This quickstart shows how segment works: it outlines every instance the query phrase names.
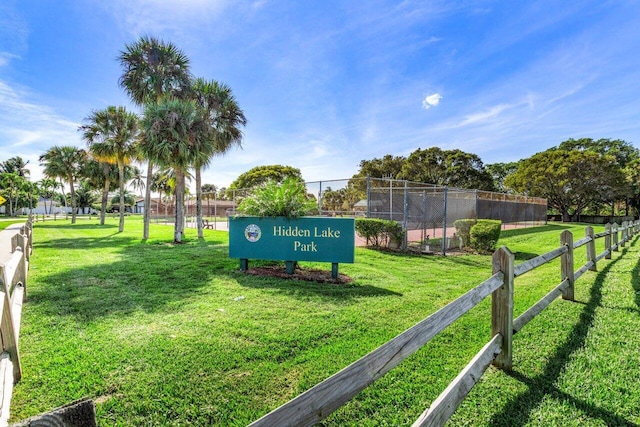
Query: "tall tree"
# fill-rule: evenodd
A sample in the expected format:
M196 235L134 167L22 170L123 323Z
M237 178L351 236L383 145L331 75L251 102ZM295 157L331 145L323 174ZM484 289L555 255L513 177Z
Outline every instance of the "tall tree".
M76 202L79 210L81 208L84 215L86 207L90 209L92 205L96 202L97 198L95 189L88 180L82 180L79 185L76 191Z
M44 199L44 206L45 214L53 214L53 199L55 195L55 190L59 187L59 183L55 179L49 178L44 178L39 181L40 193ZM47 212L46 200L48 199L50 202L49 211Z
M101 194L100 225L104 225L105 221L108 199L109 192L113 190L112 186L119 178L118 166L116 165L101 161L94 158L89 158L85 164L82 174L88 181L92 187L101 190Z
M148 154L150 160L159 165L173 168L175 175L176 214L174 230L174 242L181 243L184 226L184 213L185 181L188 168L192 166L196 158L197 137L204 134L207 124L203 119L201 111L196 103L191 100L164 98L157 104L147 106L144 117L141 123L144 130L145 136L141 142L141 149Z
M164 96L181 94L190 85L189 61L185 54L175 46L152 37L141 37L137 42L125 45L125 50L120 53L119 58L120 63L124 71L118 82L138 106L157 105ZM149 224L151 204L151 183L153 175L153 162L149 153L143 150L142 154L147 157L148 165L144 207L144 220L143 239L149 239ZM149 147L148 143L143 147ZM142 134L142 139L146 138Z
M192 88L192 95L204 116L206 126L203 134L194 139L197 143L195 150L196 157L193 165L195 170L197 231L199 239L203 237L201 174L201 169L209 165L213 156L225 154L232 146L240 146L243 134L240 128L245 126L247 122L244 113L240 108L233 95L230 87L216 81L209 81L199 78L194 81Z
M124 196L125 178L125 167L137 154L136 140L138 133L138 119L136 115L128 111L123 107L108 106L106 109L95 111L86 119L87 124L79 127L83 134L83 139L87 142L90 152L99 160L117 165L118 169L120 194ZM120 199L120 209L119 232L124 231L124 198Z
M640 159L640 150L627 141L617 139L613 140L607 138L603 138L595 140L591 138L585 138L575 139L571 138L559 144L558 149L565 150L591 151L603 155L609 155L614 157L621 168L625 168L630 162Z
M407 159L401 156L393 156L388 154L380 158L375 158L371 160L362 160L359 165L359 172L353 178L363 178L367 177L378 178L387 178L396 179L400 176L403 166Z
M498 163L490 164L486 165L486 171L492 176L494 184L495 190L499 192L507 192L508 190L504 184L506 177L513 173L517 170L518 166L518 162L510 162L508 163Z
M169 182L169 175L166 170L161 170L153 174L152 185L152 190L159 194L158 200L163 201L163 195L168 195L173 191ZM163 202L165 208L165 217L167 212L167 205ZM155 214L159 215L159 204L158 207L158 212Z
M550 206L556 208L562 215L563 221L567 222L580 215L583 209L590 204L608 202L615 200L624 184L625 178L614 157L601 155L591 151L572 151L554 149L536 154L530 158L520 161L517 171L506 178L505 185L527 195L546 198Z
M200 188L201 197L206 200L207 200L207 203L209 215L211 215L210 203L211 199L216 200L217 193L218 189L214 184L210 184L206 183L208 184L203 184Z
M17 215L18 203L21 192L23 192L27 183L27 179L15 172L0 172L0 193L7 201L8 210L6 210L6 214L13 217Z
M591 138L581 138L579 139L569 139L559 144L558 149L567 150L588 151L597 153L604 156L605 155L612 156L623 171L633 167L632 165L640 160L640 150L627 141L617 139L613 140L603 138L595 140ZM618 192L620 198L624 200L626 212L628 216L629 204L640 197L636 191L637 187L634 185L626 185L626 182L623 188L618 190L627 190ZM612 215L615 203L612 202ZM599 207L596 203L596 210Z
M0 172L15 173L21 177L26 177L30 175L30 171L26 167L29 161L24 161L21 157L17 156L9 159L3 162L0 162Z
M418 149L410 154L403 166L400 178L408 180L444 186L492 191L494 190L493 179L486 170L480 158L476 154L467 153L457 149L451 150L443 150L437 147L433 147L425 150Z
M134 166L132 170L133 175L130 182L129 181L129 186L131 186L133 190L139 190L141 198L143 195L143 191L146 187L145 182L145 178L142 174L142 170Z
M72 211L72 225L76 220L75 181L81 173L83 164L86 160L87 155L85 151L73 146L53 146L38 159L44 168L44 175L50 178L58 178L66 180L70 188L70 192Z

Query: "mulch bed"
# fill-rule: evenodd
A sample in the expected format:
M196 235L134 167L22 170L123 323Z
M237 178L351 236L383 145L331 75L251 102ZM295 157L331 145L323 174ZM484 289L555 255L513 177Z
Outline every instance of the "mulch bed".
M266 266L249 268L245 273L258 276L273 277L281 279L312 281L320 283L341 284L352 283L353 279L346 275L338 273L338 278L332 278L331 274L331 270L323 270L300 267L295 269L293 274L287 274L285 266L276 265L278 266Z

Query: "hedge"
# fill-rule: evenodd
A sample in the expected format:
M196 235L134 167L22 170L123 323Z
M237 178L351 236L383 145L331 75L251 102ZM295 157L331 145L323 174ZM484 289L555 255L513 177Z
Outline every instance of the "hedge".
M478 220L476 224L471 227L470 232L470 244L473 249L480 252L489 253L494 251L500 236L502 222L499 220Z
M371 218L356 218L355 223L355 229L358 235L366 240L366 245L372 245L376 247L389 246L390 241L402 242L405 233L401 225L396 221Z

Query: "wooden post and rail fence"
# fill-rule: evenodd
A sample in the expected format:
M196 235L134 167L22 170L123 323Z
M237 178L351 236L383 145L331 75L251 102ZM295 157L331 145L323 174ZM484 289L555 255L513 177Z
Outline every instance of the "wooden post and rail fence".
M430 341L434 337L490 295L492 299L491 338L449 385L415 421L412 426L441 426L451 417L465 397L491 364L500 369L512 368L513 336L557 298L574 301L574 284L586 271L597 271L597 263L603 259L610 259L613 251L617 251L640 230L640 221L626 221L621 224L607 224L603 233L594 234L593 227L586 227L584 238L574 242L572 233L568 231L561 232L559 247L549 252L531 259L518 265L514 265L514 255L506 246L493 253L493 275L477 286L444 307L327 379L252 423L250 426L308 426L318 423ZM561 282L546 295L517 318L513 319L514 297L514 282L516 278L549 262L560 257ZM574 269L574 250L586 245L587 262L577 270ZM604 238L605 251L596 255L595 240Z
M0 379L1 383L0 392L0 426L7 425L9 414L10 401L14 384L20 380L22 372L18 347L18 343L21 320L22 305L26 298L27 274L32 248L32 217L29 218L25 225L20 228L19 232L11 238L11 256L4 264L0 264L0 324L0 332L2 348L0 355Z

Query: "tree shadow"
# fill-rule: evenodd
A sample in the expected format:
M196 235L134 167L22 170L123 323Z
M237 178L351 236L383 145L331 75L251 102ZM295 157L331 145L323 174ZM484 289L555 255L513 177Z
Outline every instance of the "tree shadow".
M640 308L640 261L638 261L634 267L631 272L632 276L632 286L635 292L635 301L636 305Z
M187 240L185 244L177 245L165 241L137 242L135 237L111 236L76 239L59 239L37 243L39 248L59 248L62 256L71 256L78 251L99 251L103 249L115 249L119 259L115 262L99 263L71 268L38 277L38 285L28 292L29 305L40 305L45 314L53 316L70 316L80 323L108 316L128 316L140 311L151 313L176 308L194 298L205 288L215 287L214 277L235 281L242 286L249 288L276 289L288 295L305 300L311 295L338 301L347 301L354 298L388 296L403 296L398 293L373 286L354 283L343 285L325 284L305 281L249 276L239 270L237 260L228 257L228 242L223 238L197 239Z
M119 233L117 232L112 234L100 237L83 237L82 239L66 238L58 238L51 240L41 240L34 243L36 250L41 248L46 249L74 249L81 250L102 249L112 247L118 247L124 245L130 245L139 239L124 236L116 237Z
M502 238L527 235L530 234L553 231L560 231L572 228L576 224L570 225L563 225L549 224L547 225L516 229L501 230L500 237Z
M322 283L311 281L286 279L248 275L239 271L234 277L240 285L248 288L261 289L275 289L284 294L307 301L309 296L319 296L324 299L328 300L347 301L355 298L387 296L395 296L402 297L401 293L370 285L360 284L356 281L348 283Z
M81 224L75 223L77 224L63 224L55 223L53 224L39 223L34 224L34 228L44 228L67 229L99 229L114 228L118 228L118 225L108 224L100 225L99 223Z
M526 261L534 258L540 255L536 253L522 252L515 252L514 255L515 260L520 261Z
M46 314L54 316L72 316L80 323L111 315L129 315L137 311L156 312L165 309L167 305L178 305L189 300L201 289L209 284L212 277L233 275L234 260L228 258L226 247L222 248L221 242L214 240L210 242L196 242L179 246L164 242L155 244L132 244L133 238L84 238L80 239L59 239L51 243L38 243L43 246L58 247L65 251L73 250L87 251L116 246L121 246L119 261L66 269L38 278L38 286L31 289L27 294L29 305L40 305Z
M588 416L596 419L600 419L608 425L625 426L636 426L636 425L615 414L569 395L555 387L558 379L564 370L572 354L584 347L585 341L594 321L596 309L602 304L602 290L609 271L627 252L629 248L625 248L622 252L620 257L612 261L598 273L591 288L588 301L584 302L584 308L579 316L579 320L568 334L564 343L556 349L542 374L532 378L515 371L506 371L505 374L527 385L527 391L515 396L508 401L501 412L494 414L489 423L493 426L505 426L514 427L526 425L529 421L530 414L547 396L573 404Z

